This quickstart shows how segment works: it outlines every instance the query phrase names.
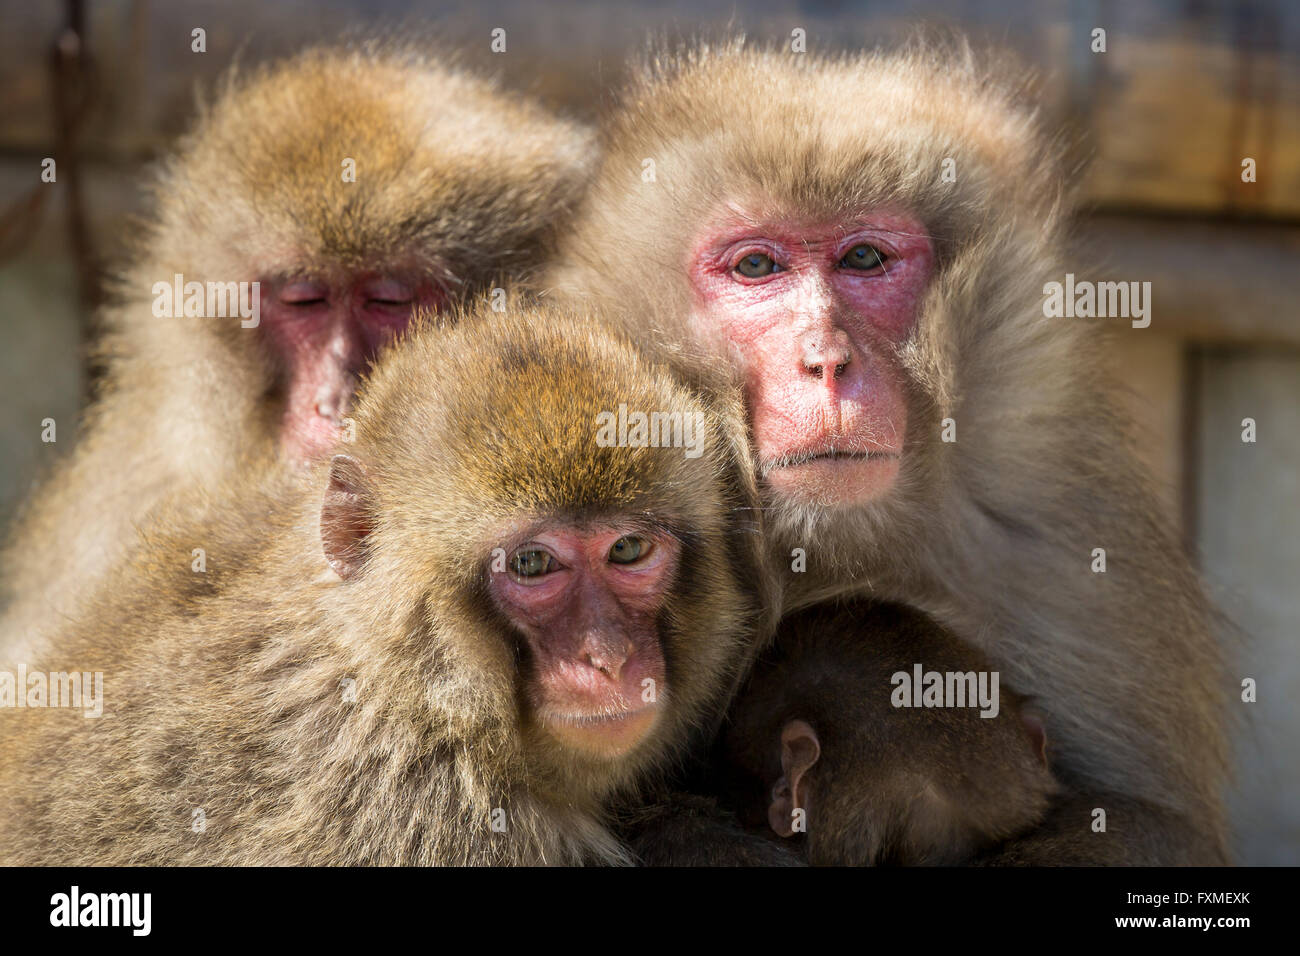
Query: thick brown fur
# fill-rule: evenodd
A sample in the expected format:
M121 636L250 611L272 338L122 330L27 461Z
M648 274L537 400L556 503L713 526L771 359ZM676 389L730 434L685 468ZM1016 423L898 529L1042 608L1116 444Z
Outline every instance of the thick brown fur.
M357 404L357 439L346 451L365 469L372 529L362 569L344 581L325 567L319 516L329 467L307 476L242 474L240 483L213 496L205 520L153 532L57 641L50 668L105 671L105 717L97 720L64 710L6 710L0 717L0 860L9 864L548 864L629 862L629 856L605 825L606 808L673 763L696 734L710 734L770 620L770 593L739 397L692 388L584 315L512 304L504 316L482 307L447 331L425 325L382 355ZM681 562L661 619L669 706L655 733L621 767L559 748L522 717L519 646L486 592L489 560L503 524L546 515L582 521L627 514L670 528L682 540ZM689 459L678 449L595 447L596 414L619 405L701 412L708 422L703 457ZM193 547L207 548L208 573L190 571ZM505 833L490 828L493 808L505 809ZM194 809L205 811L205 833L190 828ZM355 702L345 700L346 680L355 681Z
M907 209L924 222L935 247L935 272L914 329L893 358L908 384L910 410L900 482L889 494L868 505L841 510L793 506L766 496L774 553L787 568L793 547L807 550L807 573L787 575L788 610L851 594L912 604L988 655L1010 683L1040 702L1063 772L1080 786L1157 807L1211 863L1226 858L1222 794L1228 762L1224 726L1227 692L1209 604L1134 455L1099 344L1101 320L1044 318L1043 285L1073 271L1064 235L1072 204L1057 145L1041 131L1020 79L987 67L960 44L884 54L829 57L753 49L739 42L659 58L634 82L608 128L605 160L548 286L570 295L659 304L656 321L639 329L645 339L699 349L685 325L694 305L685 272L690 245L711 211L732 200L773 216L842 218L883 205ZM1106 548L1107 572L1092 573L1091 551ZM1165 862L1164 843L1152 845L1140 862ZM940 422L955 420L957 441L941 442ZM956 183L940 182L946 158L955 159ZM655 182L641 181L644 158L655 160Z
M1044 817L1057 786L1025 722L1017 695L1000 684L998 715L985 718L977 706L895 708L893 675L901 671L910 678L917 663L927 671L986 674L992 670L985 656L963 645L923 615L902 606L855 603L839 607L825 605L792 616L781 624L777 645L764 655L731 711L720 760L730 773L731 799L749 825L771 834L767 814L773 785L782 776L781 729L792 720L806 721L817 734L821 755L802 779L808 791L807 830L789 839L812 865L945 864L968 862L975 854L1032 828Z
M310 50L280 64L230 73L215 99L151 179L152 213L139 227L129 266L112 282L113 303L103 312L99 356L107 371L75 451L38 490L12 533L2 566L7 615L0 627L0 659L21 660L118 558L133 529L162 498L180 489L198 500L242 457L271 453L282 400L260 329L242 328L238 318L157 318L152 311L155 282L228 282L402 267L427 275L450 297L476 292L496 276L525 277L541 264L553 228L581 194L593 145L588 132L495 85L406 49L363 44L354 48ZM343 182L343 159L356 161L356 182Z
M689 789L665 789L636 805L624 808L618 819L618 832L639 864L652 867L800 867L808 865L796 848L786 846L759 830L742 825L731 802L709 791L722 790L701 777L695 777Z

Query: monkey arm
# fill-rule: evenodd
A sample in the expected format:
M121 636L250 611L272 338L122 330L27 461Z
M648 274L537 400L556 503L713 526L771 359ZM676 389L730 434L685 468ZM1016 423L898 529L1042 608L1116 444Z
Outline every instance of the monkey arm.
M773 840L746 831L733 814L723 809L714 797L678 792L662 792L644 805L622 812L617 833L643 866L804 866L804 862L795 854Z
M1206 837L1204 827L1185 815L1116 793L1071 793L1055 802L1040 825L1029 832L982 853L971 863L978 866L1157 866L1227 865L1229 861L1219 843ZM1105 810L1105 829L1098 832L1098 809Z

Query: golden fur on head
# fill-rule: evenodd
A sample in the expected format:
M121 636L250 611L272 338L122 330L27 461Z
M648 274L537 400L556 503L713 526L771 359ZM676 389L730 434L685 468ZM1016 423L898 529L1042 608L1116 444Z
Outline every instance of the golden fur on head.
M305 479L247 474L212 498L208 520L153 534L57 644L60 667L105 671L107 718L92 721L65 711L8 711L0 757L0 861L11 863L348 863L417 864L626 862L625 853L605 827L605 805L681 755L697 731L709 732L761 638L763 613L775 604L763 566L756 491L748 474L742 405L691 388L589 317L512 301L505 316L483 307L447 332L425 323L383 355L358 404L356 443L345 446L374 526L357 573L342 581L324 566L320 514L328 467ZM664 718L652 737L617 764L568 755L530 725L522 710L521 647L486 592L491 560L509 525L540 520L597 524L616 516L670 529L682 539L682 560L661 620L667 674ZM624 403L635 409L699 413L706 424L702 457L688 459L680 448L597 447L596 415ZM206 548L209 574L190 572L193 547ZM206 833L191 830L193 809L206 813ZM506 830L491 829L498 807Z
M158 320L144 304L154 284L182 273L187 281L220 282L393 271L428 277L452 298L479 290L497 278L526 279L544 262L553 229L579 197L589 174L594 144L588 130L550 115L528 99L404 48L311 49L289 60L232 75L152 183L157 207L140 240L134 263L117 284L126 304L109 312L104 350L110 362L110 388L152 387L186 409L201 402L182 377L165 389L149 377L159 357L178 366L196 361L204 375L227 383L228 403L221 413L247 433L246 419L263 409L273 370L257 339L261 332L218 318ZM344 160L355 163L355 181L344 181Z
M284 62L229 74L218 96L162 168L156 183L157 213L143 247L141 270L156 280L174 269L196 279L240 279L264 271L320 270L322 262L352 269L403 257L455 287L505 271L516 275L561 211L577 199L595 146L585 129L553 117L525 97L499 90L489 81L443 65L412 50L363 47L351 49L312 49ZM355 183L343 181L344 162L356 163Z
M947 259L974 240L972 222L991 230L1018 227L1042 240L1053 238L1064 207L1056 146L1041 137L1018 75L999 76L980 68L969 48L917 48L910 53L822 57L756 48L739 41L656 56L637 75L605 129L604 157L573 235L566 237L562 258L550 279L578 294L619 293L660 267L677 276L703 218L733 202L754 213L804 220L845 219L885 205L907 209L924 221ZM953 159L958 181L940 184L943 160ZM642 182L644 160L654 160L655 181ZM680 283L668 282L669 290L681 297Z
M840 508L799 506L767 495L774 553L787 562L792 548L807 550L808 572L787 576L791 608L854 592L918 605L991 655L1013 684L1042 701L1063 756L1062 775L1188 812L1221 854L1224 687L1206 600L1173 530L1165 525L1110 397L1110 376L1098 350L1101 322L1043 317L1043 285L1073 271L1062 237L1071 203L1056 143L1040 131L1015 71L990 67L963 45L918 45L904 52L830 57L757 49L738 42L659 57L636 80L608 125L606 156L547 285L562 293L654 309L655 324L638 330L647 339L716 350L709 330L687 327L696 306L686 267L704 227L734 206L796 221L851 220L881 206L917 215L935 245L935 271L912 333L891 357L907 384L909 411L900 479L891 493L868 505ZM1089 556L1094 547L1106 548L1111 564L1106 574L1091 573ZM955 421L956 442L940 440L944 418ZM654 160L654 181L643 179L645 159ZM941 180L949 158L957 181Z

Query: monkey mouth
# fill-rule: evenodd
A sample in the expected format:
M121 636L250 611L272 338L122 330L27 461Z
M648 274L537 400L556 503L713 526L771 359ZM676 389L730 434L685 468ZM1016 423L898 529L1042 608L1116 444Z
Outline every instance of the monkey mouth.
M764 459L760 469L762 479L780 500L818 508L855 507L881 498L895 486L901 469L902 452L890 449L836 448L823 446L803 449Z
M548 712L541 715L541 721L548 731L565 744L578 750L604 757L617 757L629 751L646 737L658 720L659 708L654 704L636 709L622 710L605 710L589 713L568 713Z
M771 472L786 468L792 468L816 462L843 462L896 461L901 459L901 452L885 450L844 450L831 448L796 452L769 458L764 461L761 468L763 477L767 477Z

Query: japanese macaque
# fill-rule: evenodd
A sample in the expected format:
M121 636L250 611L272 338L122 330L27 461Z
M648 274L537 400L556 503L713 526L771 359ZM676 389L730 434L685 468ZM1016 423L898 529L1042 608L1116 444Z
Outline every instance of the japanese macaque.
M484 306L445 331L421 324L380 358L357 399L355 442L307 474L244 475L199 525L176 528L160 523L55 643L60 669L103 673L103 719L56 709L0 709L0 862L30 864L550 864L631 862L605 823L608 807L679 757L697 735L711 733L771 622L771 574L766 569L741 399L673 375L586 317L515 304L502 316ZM634 428L622 444L601 431L621 406L662 416L658 439ZM206 574L191 572L194 547L206 548Z
M382 344L406 325L415 307L436 309L504 278L525 279L543 262L551 232L580 194L590 169L590 133L482 80L400 49L311 50L276 66L235 72L152 180L152 216L141 225L130 265L114 280L99 353L107 372L74 453L35 494L11 538L1 573L8 609L0 630L0 659L22 660L104 575L146 515L170 494L196 501L243 461L270 455L292 470L328 454L346 425L355 384Z
M1155 504L1113 398L1097 321L1045 318L1043 286L1073 270L1063 236L1072 204L1056 141L1041 132L1017 77L1003 78L961 46L829 58L735 44L661 58L642 73L607 126L604 159L546 285L561 294L656 306L653 322L638 315L643 339L702 354L742 376L775 557L785 569L786 612L834 598L863 597L912 605L985 654L1009 684L1035 700L1054 746L1056 776L1079 793L1104 793L1139 809L1128 831L1162 830L1131 863L1220 862L1226 855L1221 791L1226 777L1226 691L1210 608L1176 534ZM1022 862L1071 862L1069 840L1019 857ZM1085 814L1077 819L1081 855L1091 834Z
M852 604L837 609L825 605L793 615L782 624L776 648L764 655L731 711L720 760L743 822L791 840L813 865L942 864L972 862L978 853L1035 826L1043 817L1057 786L1048 769L1042 725L1010 689L1002 685L984 656L960 643L918 612L901 606Z

